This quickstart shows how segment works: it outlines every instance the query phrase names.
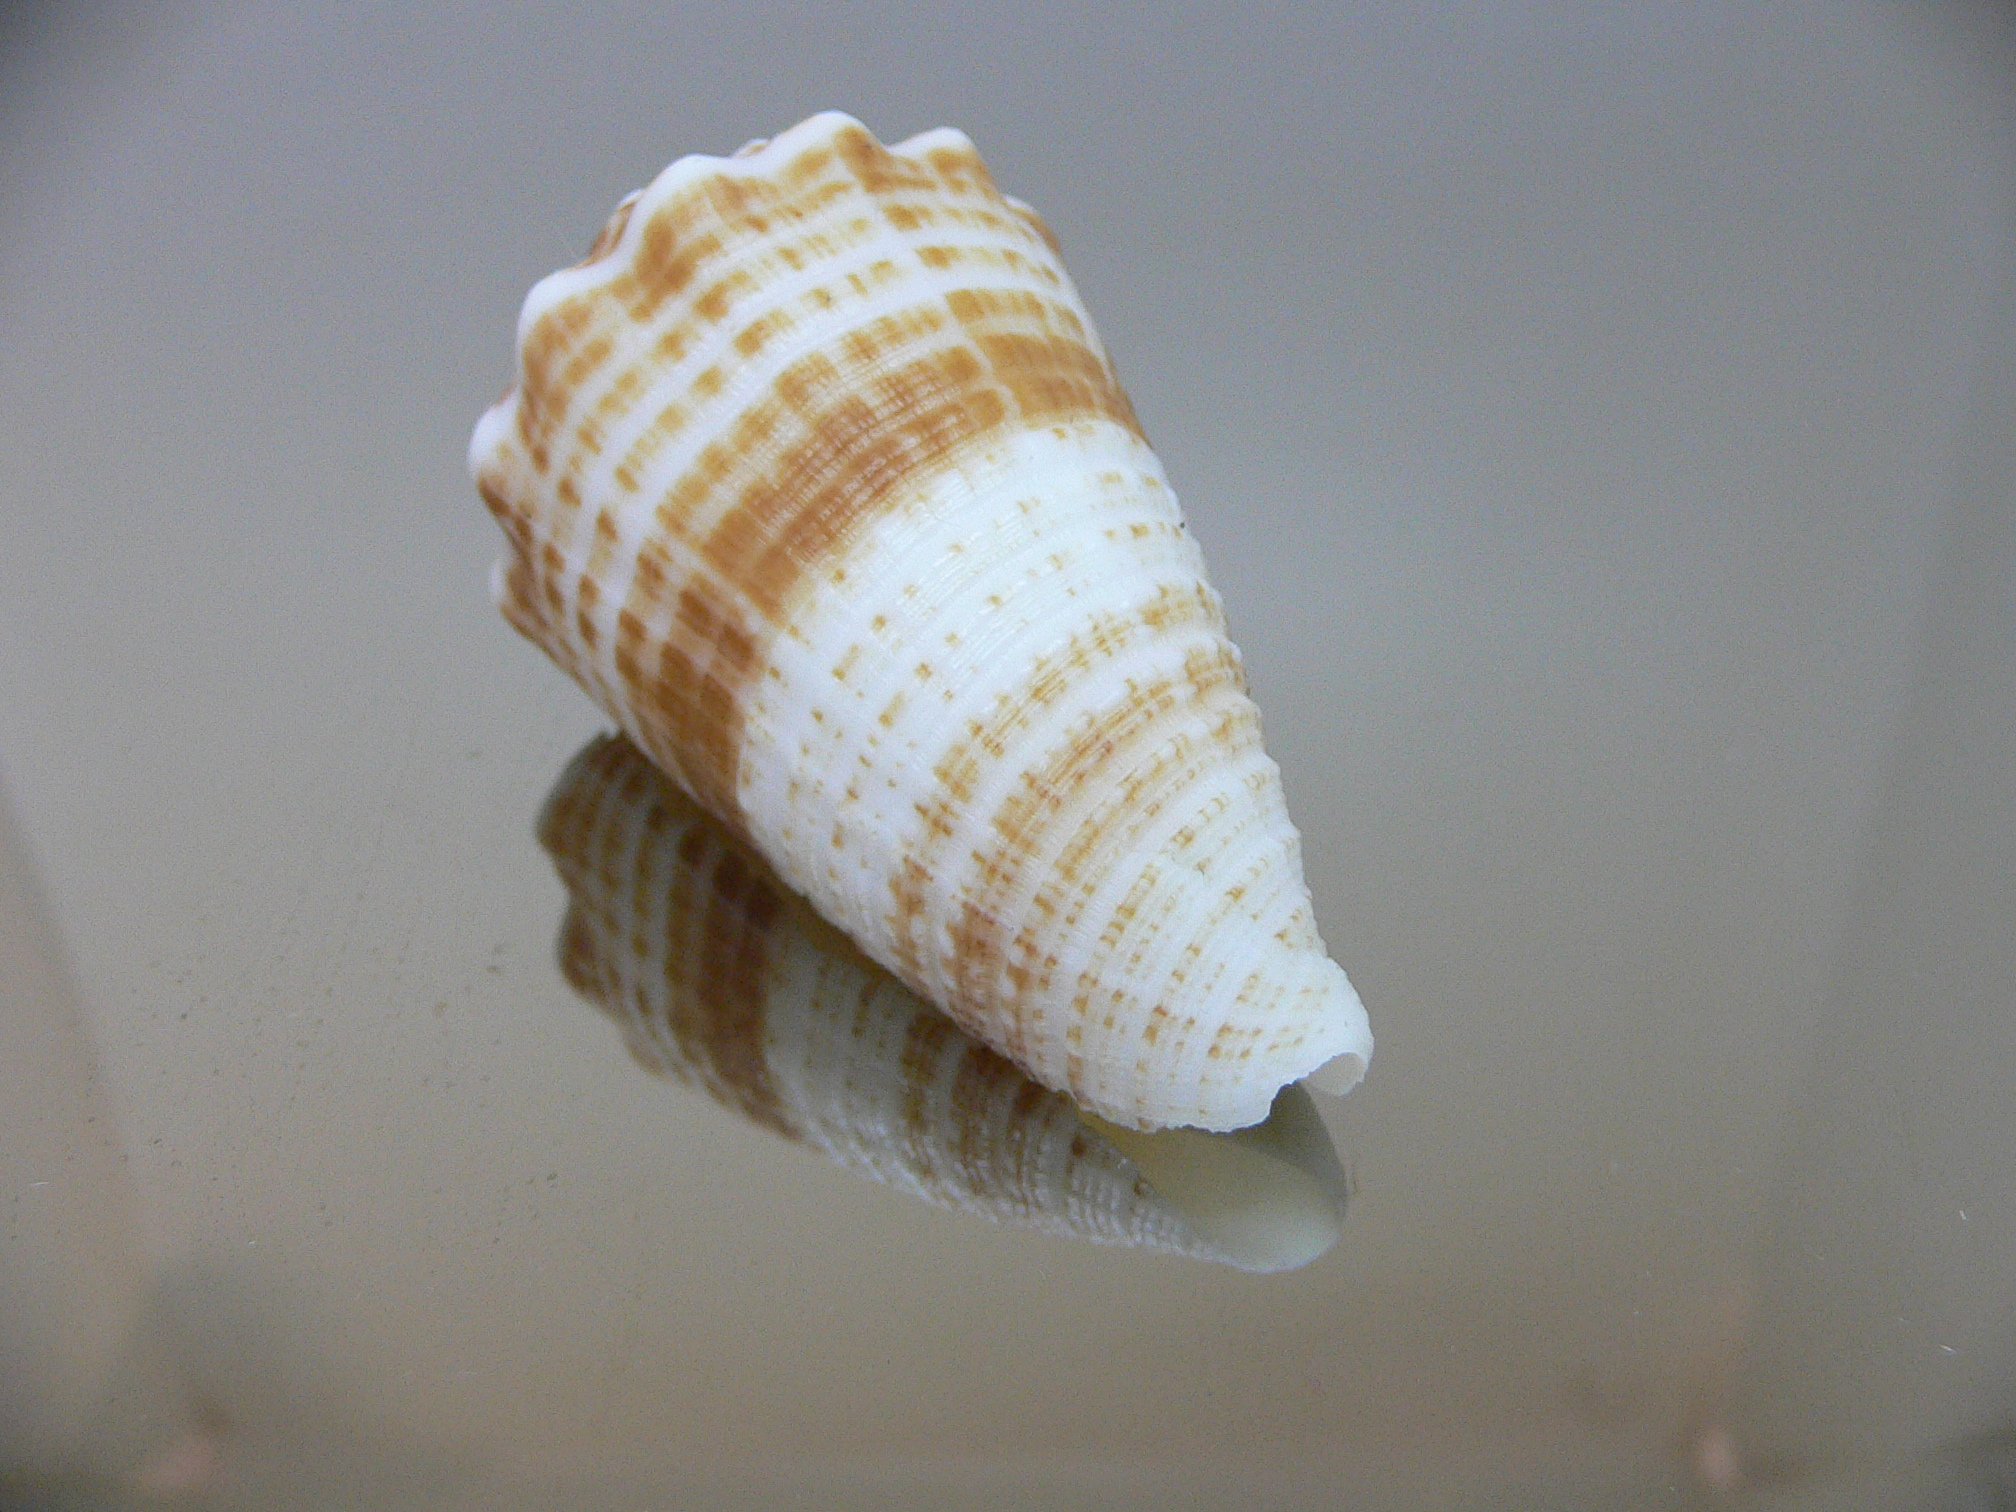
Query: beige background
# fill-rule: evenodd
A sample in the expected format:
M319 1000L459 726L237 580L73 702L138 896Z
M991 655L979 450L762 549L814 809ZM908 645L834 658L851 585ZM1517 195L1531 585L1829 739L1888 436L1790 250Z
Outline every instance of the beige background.
M895 6L126 6L44 6L0 33L0 1157L0 1488L99 1498L198 1482L219 1506L1669 1506L1733 1483L1746 1504L1872 1505L2003 1462L1922 1458L2016 1410L2016 458L2016 57L1999 11L1874 5L1296 8L909 9ZM583 697L500 623L484 595L495 536L462 472L468 427L508 381L512 317L532 280L577 256L616 199L682 151L723 151L835 104L889 139L954 123L1053 225L1226 595L1304 838L1323 929L1374 1014L1373 1076L1328 1116L1360 1189L1342 1244L1308 1271L1270 1279L1059 1243L912 1206L641 1075L551 965L561 893L529 830L545 788L599 722Z

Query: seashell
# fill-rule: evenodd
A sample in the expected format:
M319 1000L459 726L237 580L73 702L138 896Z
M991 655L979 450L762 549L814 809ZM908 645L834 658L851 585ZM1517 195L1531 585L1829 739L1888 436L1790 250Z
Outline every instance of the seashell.
M1361 1077L1372 1045L1362 1005L1319 939L1293 826L1205 565L1044 224L1029 207L1001 195L966 137L940 129L887 149L848 116L825 113L731 158L685 157L620 205L584 262L539 282L521 312L517 385L476 425L470 460L478 490L509 538L492 584L505 616L568 671L652 759L885 968L1032 1075L1118 1125L1235 1128L1265 1118L1281 1085L1321 1069L1333 1091Z
M1227 1135L1180 1129L1141 1133L1099 1124L977 1042L871 962L781 883L769 867L654 768L625 737L599 737L575 756L549 796L537 829L570 895L558 953L569 985L618 1023L634 1058L649 1071L698 1088L747 1119L822 1152L839 1165L950 1209L1060 1235L1184 1254L1263 1272L1310 1262L1335 1242L1346 1202L1345 1180L1319 1116L1300 1087L1284 1088L1267 1122Z

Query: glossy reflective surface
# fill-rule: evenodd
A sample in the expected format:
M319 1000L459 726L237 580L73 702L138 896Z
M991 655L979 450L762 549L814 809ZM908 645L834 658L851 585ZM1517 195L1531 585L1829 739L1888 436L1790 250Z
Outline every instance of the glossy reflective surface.
M0 88L0 781L0 1487L29 1505L410 1506L1870 1507L2007 1504L2016 1390L2016 525L2016 164L2006 37L1988 12L1838 7L1323 17L865 11L383 8L323 16L223 6L52 9L6 33ZM552 946L567 900L532 818L598 718L486 602L496 537L462 471L469 426L508 380L511 318L531 281L576 256L618 197L684 150L724 151L832 104L891 138L943 122L971 132L1004 188L1043 208L1208 556L1301 826L1323 929L1374 1015L1373 1075L1322 1114L1355 1182L1340 1239L1313 1264L1275 1276L1068 1239L928 1206L637 1069L607 1020L573 995Z

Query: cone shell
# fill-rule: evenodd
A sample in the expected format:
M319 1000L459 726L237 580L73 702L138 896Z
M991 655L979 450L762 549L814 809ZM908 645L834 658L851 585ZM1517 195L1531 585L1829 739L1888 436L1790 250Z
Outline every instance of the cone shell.
M505 616L574 676L653 760L881 964L1039 1080L1120 1125L1235 1128L1264 1119L1280 1086L1328 1064L1332 1085L1356 1080L1372 1047L1362 1006L1318 939L1294 830L1203 561L1042 221L996 189L969 141L939 130L886 149L850 117L828 113L726 159L683 158L619 208L583 263L540 282L521 313L518 384L477 425L470 460L480 493L509 538L494 584Z
M1307 1262L1333 1242L1344 1206L1344 1180L1319 1120L1296 1130L1292 1111L1241 1135L1101 1133L1066 1098L1035 1085L1015 1065L980 1045L872 963L779 882L768 866L663 777L622 737L604 737L582 751L563 774L540 817L539 834L570 894L558 952L568 983L620 1025L633 1056L650 1071L699 1088L749 1120L821 1151L840 1165L950 1209L1072 1237L1173 1252L1269 1271ZM1165 1196L1146 1172L1167 1166L1172 1190ZM1171 1140L1207 1141L1201 1157Z

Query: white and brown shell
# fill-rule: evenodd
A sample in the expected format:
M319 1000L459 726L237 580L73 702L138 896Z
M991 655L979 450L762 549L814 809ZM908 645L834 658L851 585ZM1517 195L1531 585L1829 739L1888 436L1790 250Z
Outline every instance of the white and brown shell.
M1300 1088L1285 1089L1265 1124L1229 1135L1175 1129L1146 1134L1105 1128L974 1040L872 963L779 882L772 870L617 736L598 738L576 756L549 795L538 831L570 895L558 949L568 983L617 1022L636 1061L655 1073L698 1087L745 1118L824 1153L838 1164L946 1208L1059 1235L1185 1254L1255 1270L1283 1270L1317 1258L1337 1237L1346 1199L1345 1179L1319 1118Z
M1361 1075L1372 1045L1362 1006L1318 937L1293 825L1202 558L1041 220L998 192L968 139L941 129L886 149L850 117L827 113L728 158L685 157L620 206L583 263L540 281L523 307L517 385L477 424L470 461L480 493L509 538L494 584L504 614L566 669L655 761L883 966L1038 1079L1118 1124L1232 1129L1264 1119L1280 1086L1322 1068L1339 1089Z

